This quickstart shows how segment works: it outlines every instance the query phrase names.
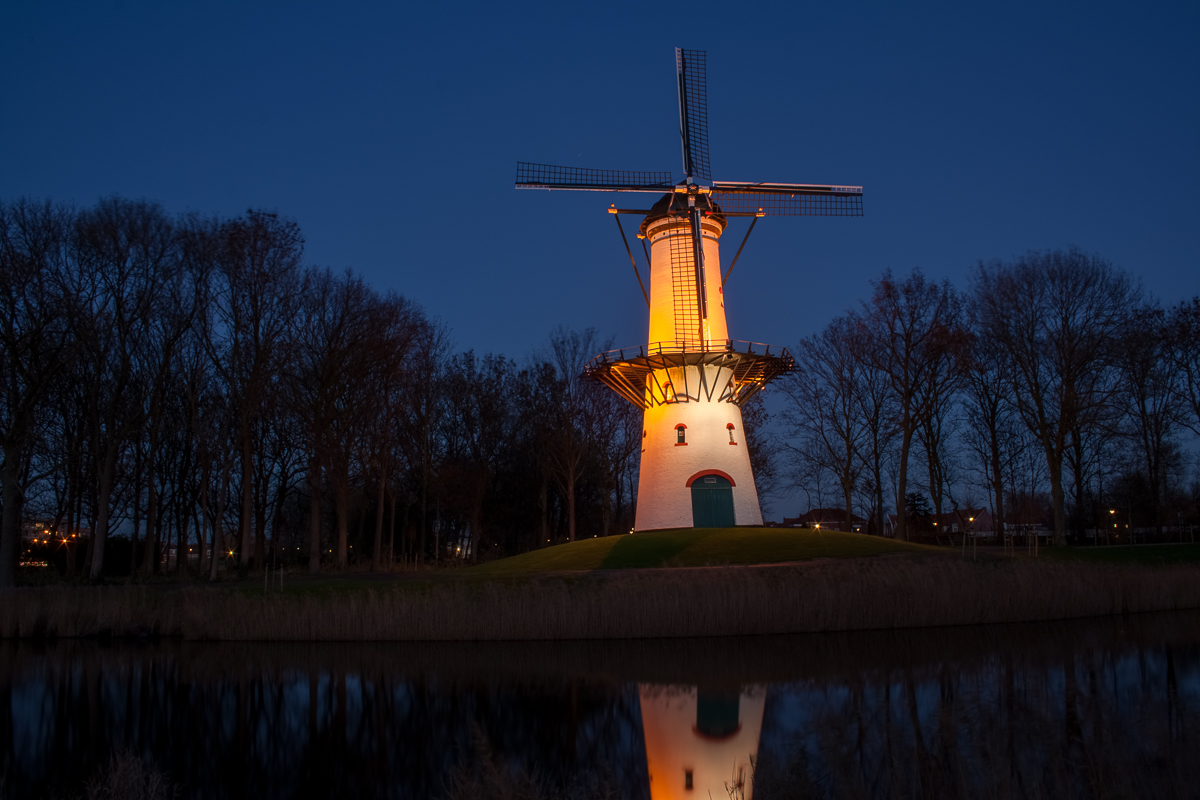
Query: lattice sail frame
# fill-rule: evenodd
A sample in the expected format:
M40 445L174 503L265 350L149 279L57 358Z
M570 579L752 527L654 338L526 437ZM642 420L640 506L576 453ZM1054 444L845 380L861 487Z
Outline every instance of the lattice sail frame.
M529 189L564 189L580 191L656 192L673 191L672 173L668 171L627 171L569 167L523 162L517 162L516 188Z
M706 51L676 48L676 53L680 116L681 141L683 150L685 176L706 181L711 180L707 118Z
M798 188L787 191L766 191L752 188L722 189L715 181L709 195L723 213L732 214L760 213L765 216L812 216L863 217L861 187L828 187Z
M741 407L774 378L794 369L794 359L785 348L757 343L721 339L698 347L685 341L664 342L610 351L597 356L585 367L584 376L605 384L634 405L643 409L689 402L728 402Z

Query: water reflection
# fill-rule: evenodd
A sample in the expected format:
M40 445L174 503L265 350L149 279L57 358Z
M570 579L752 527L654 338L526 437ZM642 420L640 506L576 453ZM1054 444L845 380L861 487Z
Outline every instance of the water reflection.
M1183 613L1036 625L705 641L418 645L243 645L174 643L104 646L92 642L0 643L0 797L77 797L114 750L126 748L170 777L185 797L468 797L472 796L760 798L819 796L1027 797L1198 796L1200 740L1200 613Z
M751 777L758 749L766 692L764 687L729 688L640 684L639 697L651 800L672 800L691 796L722 797L729 793L750 799L753 789Z

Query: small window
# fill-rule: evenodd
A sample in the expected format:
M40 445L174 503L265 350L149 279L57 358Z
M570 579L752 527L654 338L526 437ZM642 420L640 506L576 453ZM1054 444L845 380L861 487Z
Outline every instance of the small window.
M676 445L686 445L686 425L680 424L676 426L677 437Z
M735 426L731 423L727 425L727 429L729 436L729 444L733 445L737 444L735 440Z
M715 476L706 476L704 480L705 483L710 483L714 484L718 481Z
M693 782L693 771L689 769L685 771L684 778L685 782L684 788L687 790L693 790L694 787Z

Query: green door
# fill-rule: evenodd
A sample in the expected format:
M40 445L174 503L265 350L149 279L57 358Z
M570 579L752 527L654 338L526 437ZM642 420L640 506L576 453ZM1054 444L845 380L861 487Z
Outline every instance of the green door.
M696 731L707 738L720 740L736 734L741 728L739 709L740 695L739 691L711 690L701 686L697 692L697 710Z
M727 479L716 475L707 475L695 480L691 485L693 517L693 525L698 528L719 527L731 527L735 525L735 518L731 484Z

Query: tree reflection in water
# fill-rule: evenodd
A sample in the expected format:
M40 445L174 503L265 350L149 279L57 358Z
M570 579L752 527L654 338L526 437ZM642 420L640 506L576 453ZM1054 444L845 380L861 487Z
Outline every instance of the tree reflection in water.
M645 687L670 687L696 700L707 694L705 726L718 738L757 726L753 778L739 794L731 768L713 797L1026 797L1195 796L1200 775L1200 614L1188 613L1032 625L701 641L427 645L273 645L164 643L104 646L88 642L0 643L0 798L77 797L115 751L128 750L170 777L185 797L465 797L483 794L536 797L650 797ZM731 727L725 718L736 690L738 722ZM660 748L687 748L691 729L682 740L665 739Z

